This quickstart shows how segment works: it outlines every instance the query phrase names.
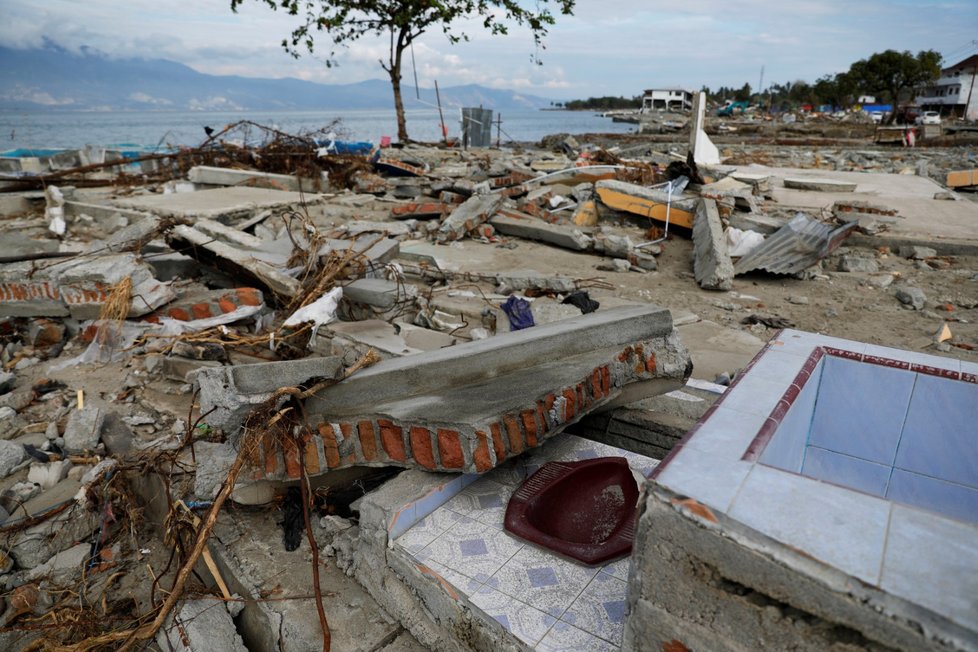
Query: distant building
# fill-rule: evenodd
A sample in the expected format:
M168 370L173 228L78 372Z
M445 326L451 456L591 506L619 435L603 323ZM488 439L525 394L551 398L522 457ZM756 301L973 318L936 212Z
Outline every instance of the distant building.
M942 70L940 79L918 90L916 104L923 110L937 111L943 116L963 117L969 120L978 120L978 88L976 88L976 76L978 76L978 54Z
M642 112L657 111L691 111L693 103L693 92L689 90L678 88L667 88L665 89L655 89L645 90L643 99Z

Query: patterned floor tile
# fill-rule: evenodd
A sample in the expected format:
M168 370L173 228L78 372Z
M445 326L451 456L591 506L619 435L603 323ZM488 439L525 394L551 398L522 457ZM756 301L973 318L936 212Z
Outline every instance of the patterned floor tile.
M483 584L432 560L428 560L422 563L430 569L438 574L453 586L460 592L468 596L474 594L483 588Z
M412 553L417 553L459 520L463 516L446 509L438 509L414 525L406 532L395 540L395 544Z
M549 631L535 648L539 652L618 652L619 647L592 635L564 622L559 621Z
M557 621L554 617L488 587L484 587L470 597L470 602L499 623L518 638L531 646L536 645L540 640Z
M631 557L627 557L617 561L609 563L601 569L601 572L608 574L616 578L627 582Z
M625 618L627 595L627 583L605 573L598 573L594 579L561 617L562 621L569 623L616 645L621 645Z
M566 610L597 573L599 569L586 567L560 558L531 546L526 546L509 560L490 578L485 581L486 585L536 608L558 617Z
M501 484L487 478L480 478L447 502L444 507L457 513L462 514L486 524L501 527L504 519L506 508L515 487Z
M522 548L523 544L498 528L482 523L467 517L461 517L454 525L419 552L417 556L425 561L431 560L439 563L466 576L484 583L515 554Z

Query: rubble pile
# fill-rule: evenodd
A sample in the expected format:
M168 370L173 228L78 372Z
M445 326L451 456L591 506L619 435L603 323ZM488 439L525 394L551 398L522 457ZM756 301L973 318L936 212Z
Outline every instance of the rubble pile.
M941 352L974 357L978 339L978 259L973 237L949 237L932 246L903 234L907 211L861 191L861 182L703 164L655 144L631 150L599 147L561 136L544 148L473 150L414 145L343 154L338 143L276 132L257 149L227 140L242 123L215 134L194 151L151 159L155 172L109 177L103 167L70 166L3 188L0 275L0 579L5 600L0 647L59 645L111 649L155 641L159 645L292 648L276 625L286 617L266 600L279 594L308 596L309 587L263 585L260 571L209 544L247 538L265 554L312 553L316 602L323 603L318 558L356 545L356 499L404 467L480 474L573 427L598 409L609 410L676 389L689 379L693 366L675 325L708 320L756 334L803 320L815 331L844 318L854 296L902 320L923 319L895 335ZM230 514L242 504L284 515L282 538L259 545ZM826 170L859 169L894 169L888 157L849 152L822 158ZM808 153L765 153L767 163L808 169ZM722 155L728 164L750 156L744 149ZM327 607L312 630L329 632Z

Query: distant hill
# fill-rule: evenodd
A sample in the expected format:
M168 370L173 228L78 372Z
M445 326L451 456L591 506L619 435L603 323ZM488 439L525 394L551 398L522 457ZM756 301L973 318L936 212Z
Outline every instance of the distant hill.
M392 107L393 99L389 81L377 79L354 84L328 85L291 78L271 79L208 75L176 62L159 59L112 59L90 48L77 55L53 44L43 48L23 50L0 47L0 110L263 110L384 109ZM476 85L441 88L442 103L446 106L481 106L498 110L533 109L552 106L549 99L508 90L493 89ZM418 108L414 86L401 86L406 108ZM435 90L421 88L421 101L435 104Z

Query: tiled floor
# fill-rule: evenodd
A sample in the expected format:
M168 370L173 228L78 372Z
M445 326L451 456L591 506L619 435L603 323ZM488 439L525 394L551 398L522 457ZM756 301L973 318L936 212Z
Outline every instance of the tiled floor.
M620 649L627 592L628 558L594 569L569 561L516 539L503 531L503 519L510 496L522 482L547 461L573 461L608 456L625 456L634 472L646 477L657 465L657 460L569 435L560 435L543 446L501 466L476 480L397 538L394 542L455 586L473 604L519 638L539 650L584 650L591 652Z

